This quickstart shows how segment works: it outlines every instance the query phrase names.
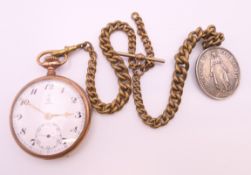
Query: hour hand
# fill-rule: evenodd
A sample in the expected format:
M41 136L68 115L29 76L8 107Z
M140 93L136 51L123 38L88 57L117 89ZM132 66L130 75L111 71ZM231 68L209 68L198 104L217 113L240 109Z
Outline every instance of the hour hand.
M58 114L51 114L50 113L49 118L58 117L69 117L73 115L74 115L74 113L64 112L66 113Z

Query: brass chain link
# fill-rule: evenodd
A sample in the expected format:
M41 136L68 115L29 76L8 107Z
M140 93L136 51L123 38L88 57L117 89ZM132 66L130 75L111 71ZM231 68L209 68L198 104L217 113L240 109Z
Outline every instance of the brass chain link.
M171 88L168 103L163 113L159 116L154 118L148 114L145 108L142 97L141 90L140 80L141 76L137 74L134 74L132 79L134 100L138 114L145 124L153 128L158 128L167 124L174 116L178 109L179 105L181 102L181 98L183 93L183 89L187 75L189 67L189 56L196 44L201 39L205 40L202 43L203 49L213 46L219 46L224 39L224 35L221 33L217 33L215 26L211 25L206 30L202 30L200 27L195 30L188 35L188 37L180 48L178 52L175 56L175 69L173 75L173 79L171 84Z
M110 114L115 112L119 110L127 103L132 92L132 88L131 84L132 80L127 67L121 56L125 56L136 57L136 59L132 58L129 58L129 66L133 71L135 73L140 74L144 72L153 66L153 61L159 62L163 62L163 60L156 58L150 57L146 57L141 54L135 54L136 48L136 35L134 31L127 23L119 21L112 22L114 23L109 23L106 27L102 29L100 37L100 47L102 52L113 68L118 79L119 91L116 97L113 101L109 103L105 103L101 101L97 93L95 84L95 80L97 61L97 55L91 43L87 42L82 43L75 45L67 46L63 49L59 50L51 50L45 51L41 53L37 56L37 63L48 70L48 75L51 76L55 75L55 69L56 69L68 61L68 54L71 52L81 48L88 52L90 57L88 64L86 79L87 92L89 97L90 102L95 109L100 113ZM121 31L125 33L128 37L128 53L116 52L113 48L111 44L110 39L111 35L117 31ZM143 42L146 51L150 56L153 55L153 50L149 39L147 35L145 35L144 25L141 19L136 12L135 14L134 12L133 17L139 29L139 34Z
M189 56L196 44L196 43L203 39L202 45L204 50L205 49L212 46L219 46L224 39L224 35L221 33L217 33L215 26L211 25L205 30L203 30L199 27L188 35L188 37L180 48L178 53L175 56L175 70L173 74L173 79L171 85L170 95L168 103L162 115L155 117L150 116L147 112L144 105L142 97L140 81L141 76L148 70L154 66L153 61L144 59L144 55L138 53L135 58L129 57L129 67L133 70L132 85L134 100L138 114L145 124L153 128L157 128L166 125L174 116L178 109L181 99L184 85L189 67ZM100 101L97 94L95 86L96 60L97 56L91 44L87 44L89 46L84 49L89 52L90 58L88 66L87 78L86 82L87 86L87 92L92 105L99 113L112 113L121 109L128 100L131 93L131 79L127 69L121 57L116 53L111 45L110 38L112 33L119 30L125 32L128 37L128 46L129 44L128 52L135 55L136 47L136 36L133 29L126 23L117 20L116 22L108 24L102 31L100 37L100 46L103 53L111 64L114 69L119 81L119 93L116 99L107 104ZM144 23L138 13L133 13L132 15L137 27L137 32L141 39L145 48L146 55L149 57L154 57L153 47L145 29Z
M135 54L136 48L136 35L134 31L126 22L117 21L113 23L109 23L106 27L102 29L100 37L100 47L102 50L102 52L110 63L115 72L116 76L118 77L119 87L119 92L116 98L110 103L106 103L102 102L98 96L95 85L95 77L97 61L97 55L94 49L90 43L88 43L88 47L83 47L89 53L90 57L86 78L87 94L88 92L89 99L93 107L100 113L106 113L110 114L115 112L119 110L126 104L128 100L132 90L131 83L131 78L129 74L129 71L120 55L114 50L111 44L110 39L111 35L116 31L121 31L127 34L128 38L128 53ZM136 58L129 58L129 67L133 70L134 74L141 74L149 69L154 66L153 62L145 59L142 54L137 54ZM151 43L145 31L144 24L141 19L137 13L133 13L132 16L136 23L138 28L138 33L140 36L148 56L152 57L154 55Z
M86 79L87 92L89 97L90 102L95 109L100 113L104 113L111 114L121 109L126 104L129 99L131 92L133 92L134 101L138 114L145 124L153 128L157 128L166 125L174 116L178 109L181 99L184 85L189 67L189 56L196 44L198 42L203 39L202 45L204 49L213 46L219 46L224 39L224 35L221 33L217 33L215 26L211 25L206 30L202 30L200 27L189 34L187 38L183 43L175 57L175 67L168 103L163 113L157 117L153 117L148 114L145 108L141 92L140 78L144 73L154 66L154 61L163 63L163 60L155 58L151 42L148 36L142 19L137 12L132 14L132 15L137 27L137 32L140 37L145 49L146 55L140 54L135 54L136 48L136 35L133 29L126 22L117 21L113 23L109 23L106 27L102 29L100 37L100 46L104 54L114 70L118 79L119 87L119 91L116 98L111 103L105 103L100 100L97 93L95 85L95 78L97 62L97 55L91 43L87 42L80 44L67 47L61 50L52 50L43 52L37 56L37 60L38 64L48 69L48 75L55 75L55 69L65 63L68 59L68 53L80 48L81 48L88 52L90 57L88 64ZM115 31L121 31L127 34L128 38L128 53L116 52L111 45L110 38ZM129 71L120 55L129 56L129 67L133 73L133 78L130 77ZM60 62L59 57L65 57ZM47 55L51 56L47 56L43 61L42 58Z
M117 97L110 103L105 103L100 100L97 93L95 85L95 77L97 61L97 55L93 48L91 44L88 45L85 50L89 52L90 58L88 65L86 80L87 92L91 103L94 108L100 113L105 113L110 114L115 112L121 109L127 102L130 96L131 92L131 78L129 74L129 71L125 64L123 60L114 50L111 44L110 39L111 35L116 31L122 31L127 34L128 38L128 52L134 54L136 49L136 37L133 29L126 23L119 21L113 23L109 23L106 27L102 29L100 37L100 46L102 50L103 54L104 54L114 70L117 77L118 78L119 90Z

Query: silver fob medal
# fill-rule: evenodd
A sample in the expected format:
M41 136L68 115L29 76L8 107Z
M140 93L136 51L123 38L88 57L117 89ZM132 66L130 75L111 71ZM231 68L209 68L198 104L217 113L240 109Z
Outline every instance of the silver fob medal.
M196 68L196 74L199 85L204 92L210 97L217 99L222 99L232 95L237 88L239 83L240 77L240 69L238 63L235 58L233 54L225 48L217 47L210 47L202 52L197 61Z

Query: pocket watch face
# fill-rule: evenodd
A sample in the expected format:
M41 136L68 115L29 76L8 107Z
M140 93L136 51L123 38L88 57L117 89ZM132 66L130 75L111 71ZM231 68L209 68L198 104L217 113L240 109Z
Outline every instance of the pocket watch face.
M90 117L89 105L86 96L79 86L70 80L63 77L55 76L41 77L25 86L17 96L13 104L11 114L11 126L13 134L18 144L26 151L36 156L47 158L52 158L57 157L66 153L75 147L83 137L89 125Z

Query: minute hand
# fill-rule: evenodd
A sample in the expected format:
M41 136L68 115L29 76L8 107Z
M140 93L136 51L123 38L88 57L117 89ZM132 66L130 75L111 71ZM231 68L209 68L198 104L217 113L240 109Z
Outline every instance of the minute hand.
M46 115L46 113L31 103L26 104L35 110L45 115Z

